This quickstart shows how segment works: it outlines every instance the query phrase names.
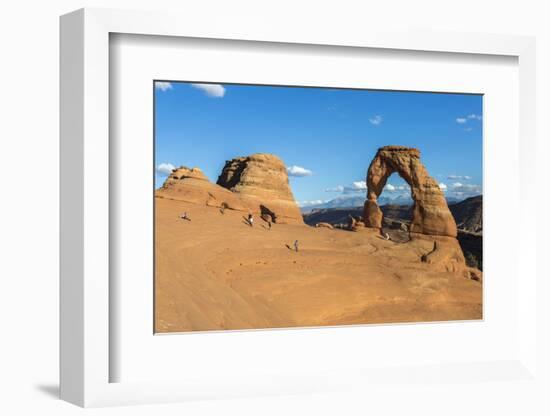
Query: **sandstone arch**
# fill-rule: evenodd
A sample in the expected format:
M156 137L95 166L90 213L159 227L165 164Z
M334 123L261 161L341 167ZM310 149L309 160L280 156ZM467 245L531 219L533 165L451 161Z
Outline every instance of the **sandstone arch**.
M394 173L398 174L407 182L411 189L411 196L414 202L410 232L431 235L457 237L457 229L455 221L449 209L444 196L437 182L430 176L420 160L420 153L418 149L399 146L386 146L379 149L375 157L370 164L367 175L367 199L364 205L363 215L366 227L381 229L382 225L383 214L378 205L377 200L383 189L389 176Z

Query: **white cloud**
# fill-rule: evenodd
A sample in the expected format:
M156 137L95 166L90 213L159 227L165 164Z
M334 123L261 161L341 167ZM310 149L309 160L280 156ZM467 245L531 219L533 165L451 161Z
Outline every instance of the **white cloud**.
M452 187L448 190L447 195L449 197L453 197L462 199L482 194L482 186L477 184L464 184L457 182L452 185Z
M466 184L456 183L452 185L455 190L459 189L462 191L481 191L481 186L476 184Z
M465 184L458 182L452 184L452 190L455 192L477 193L481 193L482 188L481 185L475 184Z
M158 165L156 169L157 173L167 176L171 174L171 173L175 168L175 166L170 163L162 163Z
M327 200L310 200L308 201L304 201L298 202L298 206L301 207L305 207L310 206L323 204L329 201Z
M386 199L397 200L405 198L410 198L410 186L405 183L398 184L386 183L382 191L381 197ZM403 179L399 178L400 182Z
M222 85L218 84L207 84L193 83L195 84L191 84L191 86L204 92L207 96L215 98L220 98L224 96L226 91L224 87Z
M325 192L339 192L342 194L336 198L357 198L358 194L364 193L368 188L366 181L353 181L350 185L342 186L341 185L334 187L325 189ZM401 198L410 198L410 186L405 183L401 183L395 184L387 183L383 190L383 197L397 200Z
M172 84L169 82L156 81L155 84L155 89L163 91L163 92L169 90L173 88Z
M299 177L310 176L314 173L310 170L299 166L293 165L294 166L287 167L287 170L289 175L295 177Z
M338 186L330 188L326 188L325 191L326 192L343 192L344 190L344 186L340 185L338 185Z
M348 185L345 186L339 185L335 187L327 188L326 187L325 192L338 192L343 194L352 196L357 193L364 192L368 189L366 181L355 181ZM384 186L384 191L385 191L397 194L408 194L410 191L410 187L406 184L400 184L396 185L388 183Z
M356 181L352 183L352 188L359 191L360 190L365 190L367 189L367 185L365 181Z
M465 124L469 121L474 120L481 121L482 117L481 115L475 114L469 114L469 115L456 118L456 122L459 124ZM468 132L473 130L473 128L472 127L468 127L464 129L464 130Z
M472 177L467 175L449 175L448 174L447 179L454 180L468 180L472 179Z
M369 122L373 125L377 126L381 124L383 120L383 119L381 115L376 115L370 118L369 117Z
M336 192L346 194L361 192L366 190L367 189L367 185L365 181L355 181L350 185L348 185L344 186L340 185L333 187L327 188L326 187L325 192Z
M439 189L443 192L447 198L463 199L482 194L482 185L465 183L461 180L468 180L473 178L466 175L448 175L448 178L455 181L451 184L440 182L438 183ZM386 184L380 197L390 201L402 201L407 198L410 198L410 194L411 190L409 185L402 180L401 183L388 183ZM324 192L337 192L342 194L336 198L355 198L367 189L367 185L365 181L355 181L348 185L344 186L340 185L330 188L326 188ZM325 203L328 201L320 201L304 201L299 205L303 207L311 205L317 205L321 203Z

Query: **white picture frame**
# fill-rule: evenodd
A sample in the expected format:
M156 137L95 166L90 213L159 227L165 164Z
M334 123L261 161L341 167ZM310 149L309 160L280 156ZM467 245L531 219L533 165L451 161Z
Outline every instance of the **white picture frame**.
M343 32L283 28L269 21L245 23L237 26L222 20L209 24L195 17L170 14L99 9L83 9L61 17L61 346L61 398L83 407L193 400L191 399L334 391L381 383L393 383L394 378L403 379L411 370L398 371L394 368L369 368L369 372L336 368L322 377L317 374L294 374L286 370L279 375L235 380L235 374L222 374L214 380L197 374L181 381L113 382L110 367L118 358L110 348L110 310L112 306L110 279L110 219L109 96L109 34L121 34L233 40L292 44L419 51L459 54L503 55L517 58L519 69L519 192L521 196L516 212L522 232L517 245L518 270L522 270L522 284L517 293L518 344L517 353L505 359L457 364L450 362L415 367L413 378L420 380L449 379L478 383L487 378L521 383L527 380L537 384L536 338L536 217L526 214L535 194L529 172L533 162L530 153L535 147L535 42L533 38L502 35L386 31L378 29ZM482 377L472 376L484 372Z

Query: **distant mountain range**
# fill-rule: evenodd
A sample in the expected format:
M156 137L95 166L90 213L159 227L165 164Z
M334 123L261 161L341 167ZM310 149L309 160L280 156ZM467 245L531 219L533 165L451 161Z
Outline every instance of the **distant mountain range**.
M482 223L482 205L483 197L481 195L468 198L459 202L448 200L449 208L456 222L458 229L465 232L478 234L482 233L483 228ZM358 216L362 216L362 202L360 206L331 206L315 208L313 207L303 214L305 222L314 226L317 222L327 222L333 224L342 223L346 223L349 215ZM384 216L390 219L410 221L412 204L397 204L393 203L385 204L381 203L381 208L384 213Z
M456 221L458 229L472 233L482 233L483 228L482 223L482 213L483 197L481 195L469 198L468 198L460 202L452 204L449 204L449 208Z
M321 209L344 208L350 208L363 207L365 200L365 194L360 196L340 196L320 204L308 205L301 208L302 213L307 213ZM413 202L409 195L397 195L393 197L382 196L378 198L378 203L380 206L389 205L412 205ZM450 205L460 202L462 200L455 198L447 198L447 203Z

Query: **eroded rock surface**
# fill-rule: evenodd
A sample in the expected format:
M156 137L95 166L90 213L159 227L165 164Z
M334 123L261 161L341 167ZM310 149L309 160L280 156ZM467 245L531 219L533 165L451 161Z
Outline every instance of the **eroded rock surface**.
M287 170L285 165L281 159L271 154L255 154L245 157L240 157L227 161L218 179L217 184L239 195L248 204L254 207L254 211L262 213L270 212L275 223L292 222L303 223L303 219L290 188Z
M248 207L233 193L209 181L202 171L198 168L190 168L183 166L173 170L160 189L155 192L157 197L172 199L213 207L220 207L241 211L247 211Z
M177 168L172 170L172 173L170 174L167 182L175 181L184 179L188 178L193 179L208 181L208 178L204 174L200 168L196 167L192 168L188 168L184 166Z

